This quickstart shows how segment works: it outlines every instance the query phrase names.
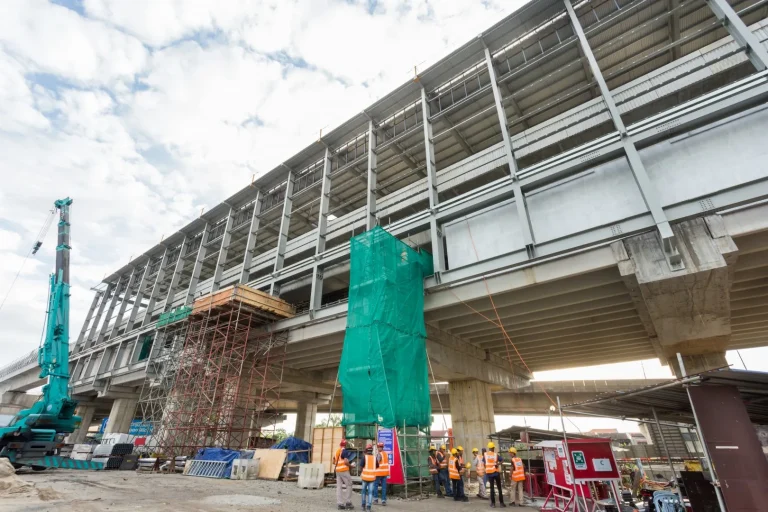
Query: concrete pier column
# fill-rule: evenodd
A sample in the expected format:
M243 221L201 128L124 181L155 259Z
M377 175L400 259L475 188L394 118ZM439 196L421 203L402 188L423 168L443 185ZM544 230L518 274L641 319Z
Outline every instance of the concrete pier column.
M131 422L135 414L138 401L138 398L119 398L114 401L110 412L105 430L105 433L129 433Z
M730 292L738 250L733 240L727 233L721 216L715 215L709 217L692 219L672 226L678 245L682 263L681 268L671 269L666 260L659 238L654 231L627 238L612 245L620 273L637 309L638 313L662 363L676 361L677 352L685 356L709 355L700 361L710 368L720 366L731 335ZM691 367L704 367L691 359Z
M455 444L465 447L465 454L470 454L473 447L480 449L488 442L488 435L496 431L495 426L493 403L489 384L478 380L464 380L449 382L449 393L451 420Z
M726 359L725 351L695 355L686 355L682 357L686 375L691 375L710 370L724 367L729 365ZM677 358L669 358L667 362L677 378L683 377Z
M311 443L312 441L312 430L316 423L317 407L317 403L298 402L296 424L294 432L294 436Z
M96 406L84 406L82 405L77 407L76 414L81 417L81 426L69 435L66 442L73 444L81 444L85 442L90 427L93 422L93 418L96 410Z

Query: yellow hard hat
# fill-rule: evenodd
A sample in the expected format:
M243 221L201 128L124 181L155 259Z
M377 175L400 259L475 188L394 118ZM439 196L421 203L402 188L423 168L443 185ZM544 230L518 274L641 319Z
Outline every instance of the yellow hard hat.
M487 444L487 448L490 449L495 449L495 444L494 442L490 442Z
M433 451L437 449L436 448L435 445L430 445L429 447L429 451Z
M444 450L445 448L446 450L446 446L445 444L441 444L440 447L440 449Z
M516 454L517 454L517 451L515 447L510 447L509 449L509 453Z
M479 452L478 448L473 448L472 451L472 453L477 453Z
M453 454L453 455L457 454L457 450L458 449L455 448L451 449L451 454Z
M460 444L456 449L459 451L463 451L464 450L462 446Z

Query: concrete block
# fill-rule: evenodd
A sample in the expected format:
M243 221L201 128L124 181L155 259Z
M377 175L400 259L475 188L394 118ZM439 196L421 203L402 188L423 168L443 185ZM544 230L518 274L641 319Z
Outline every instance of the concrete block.
M305 464L303 463L299 465L298 482L298 487L304 489L318 489L323 487L324 483L324 468L322 464Z

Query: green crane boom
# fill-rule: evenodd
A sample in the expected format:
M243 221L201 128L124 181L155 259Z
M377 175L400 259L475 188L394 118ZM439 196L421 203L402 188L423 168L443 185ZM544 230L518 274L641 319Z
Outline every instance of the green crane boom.
M46 320L45 335L38 353L38 363L41 369L39 377L48 381L43 387L41 397L31 408L20 411L7 427L0 428L0 457L7 457L14 466L30 466L34 469L43 469L47 467L68 467L78 469L101 469L102 464L61 458L53 455L56 449L66 435L80 427L81 418L74 414L77 403L69 394L69 300L70 296L69 265L71 248L70 243L70 209L73 199L67 198L54 202L55 209L59 211L58 234L55 271L50 277L49 300Z

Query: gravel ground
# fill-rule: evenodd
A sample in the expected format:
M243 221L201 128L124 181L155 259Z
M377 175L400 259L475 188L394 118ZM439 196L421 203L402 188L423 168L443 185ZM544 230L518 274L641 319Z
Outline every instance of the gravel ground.
M249 481L216 480L178 475L142 474L126 471L109 471L93 472L62 470L51 470L39 473L18 473L19 478L34 487L27 494L0 496L0 511L18 512L47 511L85 512L150 510L159 512L172 511L210 511L307 512L336 510L335 488L312 490L299 489L295 482ZM405 500L391 497L385 510L396 510L434 512L437 506L441 511L460 510L486 510L489 506L488 500L471 498L469 503L457 503L447 499L431 498ZM357 511L360 512L360 496L356 492L352 497ZM524 507L511 510L532 511L536 509Z

